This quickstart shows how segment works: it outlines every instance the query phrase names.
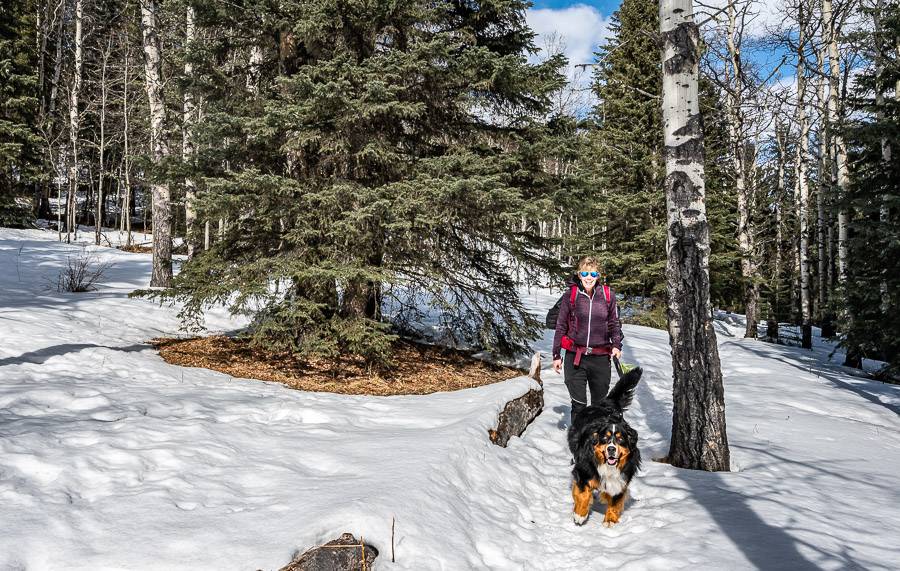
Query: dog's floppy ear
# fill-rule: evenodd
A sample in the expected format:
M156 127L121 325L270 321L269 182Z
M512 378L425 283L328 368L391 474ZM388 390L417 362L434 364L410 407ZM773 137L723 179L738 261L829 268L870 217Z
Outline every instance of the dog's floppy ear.
M637 431L632 427L630 425L626 425L626 431L629 441L629 445L632 447L636 447L638 442L639 438Z
M630 480L641 467L641 455L638 446L638 434L636 430L629 425L626 425L626 433L628 440L628 446L630 450L630 454L624 470L626 477Z
M583 487L587 485L590 480L598 477L594 447L599 440L599 435L595 430L589 433L586 431L579 440L578 444L574 453L575 466L572 473L577 485Z

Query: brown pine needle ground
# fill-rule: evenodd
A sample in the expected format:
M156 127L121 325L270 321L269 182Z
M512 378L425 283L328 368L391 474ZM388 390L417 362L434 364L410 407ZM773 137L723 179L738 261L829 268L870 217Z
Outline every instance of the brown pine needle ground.
M302 361L288 354L273 354L250 346L248 342L223 336L212 336L189 339L158 338L151 341L166 362L182 366L207 368L236 377L278 382L299 390L347 394L388 395L421 394L470 388L506 380L524 374L521 370L495 365L476 359L461 351L403 341L397 341L389 372L368 371L361 360L346 357L339 362L320 360Z
M130 246L118 246L117 249L130 253L152 253L152 247L144 245L132 245Z

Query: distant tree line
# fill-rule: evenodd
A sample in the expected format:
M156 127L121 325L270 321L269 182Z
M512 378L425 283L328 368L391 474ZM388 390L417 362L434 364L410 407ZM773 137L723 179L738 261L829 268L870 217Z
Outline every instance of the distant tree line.
M0 224L24 226L40 216L69 240L79 224L111 227L152 229L156 294L183 301L185 320L198 325L205 305L218 302L253 315L252 339L266 347L308 355L363 354L375 364L389 361L392 336L426 325L450 331L457 341L507 353L523 349L539 324L522 306L515 288L524 277L542 281L582 254L598 254L618 291L664 312L667 224L658 2L624 0L612 19L610 37L591 66L593 102L584 110L575 84L565 84L561 44L540 59L520 1L369 2L242 0L227 3L180 0L13 0L0 6ZM900 20L897 3L885 0L788 0L779 29L750 30L761 2L734 0L719 10L704 9L699 104L704 124L706 213L710 231L710 294L713 305L748 314L746 335L756 337L759 320L774 339L779 321L802 325L801 344L810 346L812 325L841 336L851 366L868 356L900 366L900 279L897 137ZM174 238L189 258L177 275L170 270ZM765 68L749 55L765 49L784 58Z

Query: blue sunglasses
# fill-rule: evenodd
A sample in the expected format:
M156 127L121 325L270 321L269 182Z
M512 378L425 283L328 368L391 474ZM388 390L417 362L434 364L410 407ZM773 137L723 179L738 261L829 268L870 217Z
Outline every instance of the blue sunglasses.
M599 272L595 271L589 271L591 272L585 271L581 271L580 274L581 277L586 277L590 276L591 277L596 278L599 276Z

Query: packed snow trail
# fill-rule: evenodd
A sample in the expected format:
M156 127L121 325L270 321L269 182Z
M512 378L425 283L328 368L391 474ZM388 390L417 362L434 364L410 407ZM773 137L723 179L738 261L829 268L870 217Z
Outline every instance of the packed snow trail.
M294 391L282 386L165 364L145 343L149 338L177 333L176 310L126 295L149 281L150 257L100 248L97 255L116 264L99 292L65 295L47 287L76 247L57 244L53 233L0 229L0 558L0 569L278 569L298 551L349 531L380 548L377 568L418 570L513 569L892 569L900 559L897 472L900 467L900 390L858 378L823 362L825 351L810 352L740 339L739 326L718 322L733 472L716 474L683 471L649 460L666 454L671 423L671 373L667 333L626 325L625 360L643 366L645 373L627 417L640 433L646 469L634 480L621 524L602 528L602 511L596 511L582 528L572 523L568 452L565 441L569 402L560 376L545 368L545 412L505 450L489 444L486 434L503 404L535 385L525 378L454 393L397 397L357 397ZM210 313L210 328L225 331L241 325L220 312ZM557 295L541 291L526 297L537 309L549 307ZM551 331L538 346L547 353ZM392 563L391 519L396 521Z

